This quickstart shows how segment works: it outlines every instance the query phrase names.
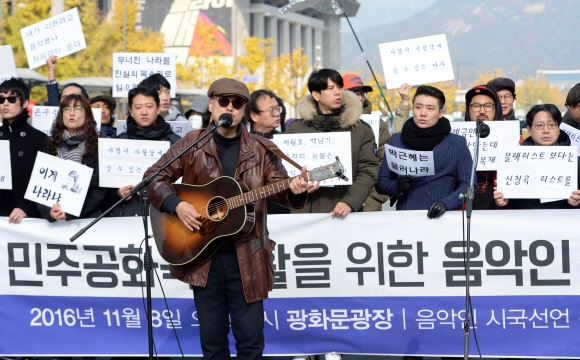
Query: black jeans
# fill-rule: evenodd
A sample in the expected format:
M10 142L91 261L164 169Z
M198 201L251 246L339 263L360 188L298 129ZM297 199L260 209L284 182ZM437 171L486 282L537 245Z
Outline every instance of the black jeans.
M251 303L245 301L241 280L240 271L233 241L228 241L211 259L208 281L206 287L193 287L194 297L200 328L200 338L202 351L205 359L230 359L228 335L230 328L230 321L229 316L231 316L231 327L236 341L237 359L260 360L265 345L263 332L264 326L264 317L263 302L259 301Z

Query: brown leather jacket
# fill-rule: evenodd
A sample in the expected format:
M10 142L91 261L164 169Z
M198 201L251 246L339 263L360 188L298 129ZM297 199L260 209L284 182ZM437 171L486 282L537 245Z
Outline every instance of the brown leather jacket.
M268 292L272 290L274 281L274 274L272 253L275 243L269 239L266 218L266 200L262 199L255 202L255 222L253 230L246 236L235 240L237 254L246 302L254 302L268 297ZM207 144L192 154L188 154L177 160L161 173L148 187L150 191L149 201L157 210L169 195L175 192L171 184L183 175L182 183L203 185L223 175L217 146L212 135ZM234 176L236 180L244 182L250 190L289 178L280 158L270 151L242 126L239 154ZM199 265L171 266L171 275L184 282L196 286L206 286L211 260ZM144 176L149 176L168 160L176 155L201 136L207 129L202 129L188 133L162 156L159 161L147 170ZM288 198L289 189L269 197L275 202L286 207L292 207Z

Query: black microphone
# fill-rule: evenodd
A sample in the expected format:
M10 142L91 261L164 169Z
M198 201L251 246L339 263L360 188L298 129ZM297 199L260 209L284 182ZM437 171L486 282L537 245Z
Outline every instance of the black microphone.
M480 138L485 138L489 136L490 134L490 128L483 120L479 119L476 122L476 132L477 130L480 134Z
M217 124L218 127L230 127L233 123L233 119L231 114L227 113L223 113L219 118Z

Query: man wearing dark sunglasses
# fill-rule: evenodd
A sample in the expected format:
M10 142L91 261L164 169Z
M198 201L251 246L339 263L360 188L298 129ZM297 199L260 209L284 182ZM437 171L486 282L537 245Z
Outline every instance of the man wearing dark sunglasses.
M264 346L264 310L262 301L273 287L273 268L272 251L275 243L268 238L266 202L264 198L254 202L255 217L253 228L248 235L241 237L231 236L208 261L200 265L171 266L170 271L173 276L193 286L195 304L200 327L200 340L204 358L230 358L228 335L231 326L236 341L237 357L241 359L261 359ZM224 175L243 182L251 191L289 178L280 158L272 152L257 137L249 133L243 123L246 104L250 99L250 94L245 84L233 79L222 78L213 82L208 90L210 121L217 124L223 114L230 114L234 123L228 127L221 126L213 136L201 141L196 152L189 152L164 170L149 186L151 205L162 211L176 215L189 231L199 230L203 220L207 225L209 217L202 218L198 211L205 212L180 199L172 185L181 176L183 183L194 185L204 185ZM285 207L297 208L303 206L307 198L306 191L314 191L318 185L298 177L290 182L289 189L272 194L268 198ZM162 156L159 161L146 171L145 176L150 175L206 132L208 127L188 133Z
M40 217L35 204L23 198L30 178L38 150L42 152L46 135L28 124L28 102L30 90L26 84L20 79L13 78L0 83L0 109L2 116L2 125L0 129L0 140L8 140L10 144L10 156L13 190L0 190L0 216L9 216L9 223L19 223L24 217Z

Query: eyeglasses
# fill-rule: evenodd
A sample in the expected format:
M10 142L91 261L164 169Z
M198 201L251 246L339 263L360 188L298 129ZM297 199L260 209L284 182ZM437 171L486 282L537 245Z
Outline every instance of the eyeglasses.
M500 101L502 100L509 101L513 100L513 95L509 94L503 96L499 95L498 97Z
M284 108L278 107L271 108L268 110L259 110L257 111L261 113L264 112L269 112L271 116L276 116L280 115L283 109Z
M68 113L66 112L71 112L73 109L75 112L79 112L83 111L83 108L81 106L77 106L72 108L68 106L63 108L63 112Z
M547 124L549 130L553 130L558 128L558 124L555 122L549 122L546 124L547 123L537 123L533 124L533 126L536 130L540 130L544 129Z
M4 104L6 99L8 102L12 104L16 103L16 100L20 97L14 96L0 96L0 104Z
M473 103L475 104L470 104L470 107L472 111L479 112L483 106L484 110L485 108L485 111L490 111L494 109L495 105L496 104L490 103L481 104L479 103Z
M213 100L217 100L218 104L223 108L227 108L230 103L231 103L234 109L237 110L241 109L241 107L246 103L240 99L236 98L232 100L232 99L225 97L217 97Z

